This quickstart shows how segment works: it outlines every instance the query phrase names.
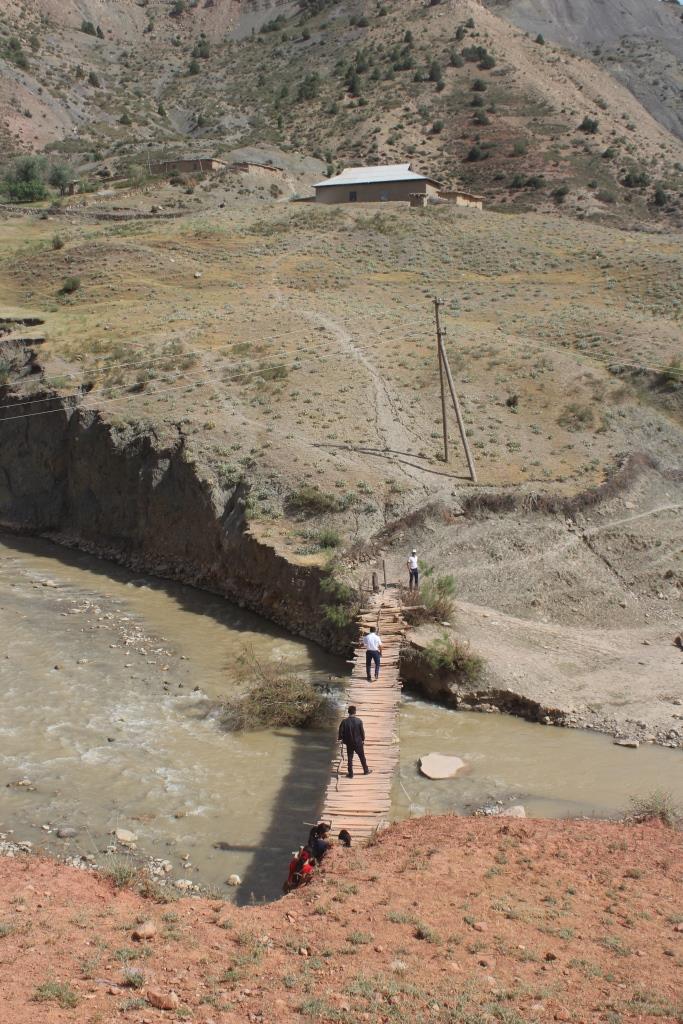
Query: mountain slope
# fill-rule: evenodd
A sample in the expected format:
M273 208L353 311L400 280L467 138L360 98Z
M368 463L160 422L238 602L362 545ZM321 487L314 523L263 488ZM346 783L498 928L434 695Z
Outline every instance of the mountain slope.
M631 93L593 63L552 46L542 46L475 0L454 0L426 8L419 0L399 0L380 8L351 0L300 0L300 4L240 5L231 0L177 7L168 2L141 6L133 0L73 0L69 5L43 0L27 18L13 0L2 15L5 41L14 33L25 50L20 67L5 43L0 92L6 129L19 147L40 149L48 145L80 164L114 155L120 166L146 162L149 152L224 152L238 146L265 142L324 158L332 169L345 164L411 159L447 184L457 178L493 202L522 209L557 204L587 215L613 216L620 209L629 219L675 213L683 160L683 146L643 108ZM81 30L83 20L92 22L100 37Z
M598 3L591 0L510 0L486 0L489 7L532 35L541 34L548 40L587 54L629 89L658 121L679 136L683 136L683 8L674 3L657 0L608 0Z

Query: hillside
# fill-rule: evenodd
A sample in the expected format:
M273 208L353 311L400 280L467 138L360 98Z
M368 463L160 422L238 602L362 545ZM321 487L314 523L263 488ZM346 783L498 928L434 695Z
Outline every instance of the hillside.
M5 132L15 148L50 150L88 172L108 159L125 171L165 152L223 153L240 146L262 143L319 157L332 171L345 163L411 160L448 184L457 179L502 207L516 209L560 207L579 214L662 221L677 214L683 163L683 147L628 91L592 61L537 42L474 0L455 0L427 8L416 0L401 0L376 8L351 0L254 7L221 0L208 5L139 5L132 0L65 5L42 0L27 17L13 0L1 15L0 109Z
M147 882L148 899L131 888L115 888L116 864L108 878L26 855L0 859L1 1020L10 1024L112 1021L192 1020L204 1024L289 1024L296 1021L385 1024L471 1024L581 1021L674 1024L683 1012L677 974L681 966L681 834L672 828L593 821L511 821L443 817L401 822L366 849L334 849L310 886L270 905L236 908L217 899L181 899ZM145 923L149 940L132 936ZM118 866L118 879L125 879L126 864Z
M534 36L540 33L548 40L591 57L600 66L628 88L657 120L679 137L683 136L683 108L681 101L683 82L683 9L676 3L657 0L622 0L618 2L596 3L591 0L582 0L569 4L560 0L487 0L488 6Z

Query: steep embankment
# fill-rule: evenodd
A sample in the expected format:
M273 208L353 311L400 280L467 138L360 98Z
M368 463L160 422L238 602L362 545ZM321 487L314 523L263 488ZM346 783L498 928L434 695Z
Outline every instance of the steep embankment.
M214 591L332 649L340 647L339 635L321 619L323 571L316 565L299 565L279 555L274 547L260 542L249 529L246 516L247 488L241 482L226 490L196 462L182 428L156 428L148 424L114 426L94 411L75 410L71 404L54 402L63 411L12 420L12 407L3 409L3 462L0 472L0 528L40 534L127 565Z
M653 824L641 826L591 821L523 821L445 817L406 822L388 829L371 848L334 851L310 887L269 906L237 909L213 900L183 900L164 908L96 876L34 858L0 859L0 976L3 1024L50 1024L65 1019L81 1024L98 1020L159 1020L155 1006L177 1010L173 1017L203 1022L285 1024L295 1021L395 1022L581 1021L676 1022L683 1011L676 975L683 937L679 902L683 859L680 832ZM148 919L152 938L133 939L133 931Z

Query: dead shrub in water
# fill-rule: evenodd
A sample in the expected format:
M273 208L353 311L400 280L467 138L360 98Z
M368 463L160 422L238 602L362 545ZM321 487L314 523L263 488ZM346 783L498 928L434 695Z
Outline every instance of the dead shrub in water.
M244 682L253 682L253 686L246 692L222 702L220 708L220 721L223 727L230 731L237 731L284 727L310 727L321 724L326 720L330 709L329 702L310 680L287 667L284 662L270 663L261 663L253 657L244 656L241 660L241 677Z

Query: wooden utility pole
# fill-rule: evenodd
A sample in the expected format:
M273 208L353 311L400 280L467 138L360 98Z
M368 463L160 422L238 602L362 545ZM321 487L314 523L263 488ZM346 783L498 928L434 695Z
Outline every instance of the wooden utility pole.
M435 296L434 302L437 339L437 356L439 365L440 387L444 452L444 462L448 463L449 456L448 439L448 431L446 413L446 406L444 384L444 372L443 363L441 355L442 341L439 312L440 302Z
M472 482L477 482L476 471L466 434L465 426L455 388L443 340L444 331L440 327L439 308L444 302L435 297L434 302L437 333L437 341L439 353L439 364L441 383L442 409L444 436L444 445L447 459L447 441L445 408L443 386L443 374L445 373L463 446L465 453Z

